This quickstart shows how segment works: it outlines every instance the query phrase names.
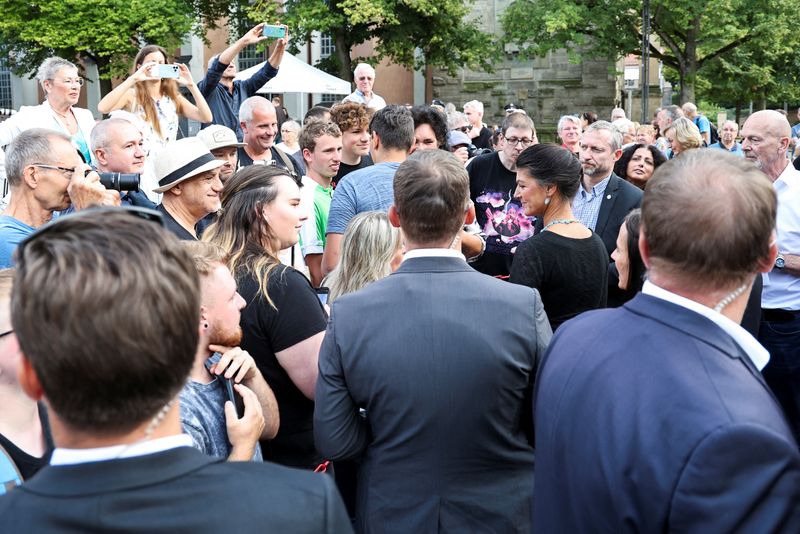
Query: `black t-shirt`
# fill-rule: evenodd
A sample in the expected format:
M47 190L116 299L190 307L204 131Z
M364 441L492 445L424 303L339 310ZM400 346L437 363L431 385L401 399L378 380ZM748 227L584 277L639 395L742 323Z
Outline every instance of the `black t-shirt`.
M45 443L45 454L41 457L36 457L31 455L19 448L6 437L0 434L0 443L6 451L22 476L23 481L28 480L42 468L48 464L55 446L53 441L46 409L43 404L38 403L38 413L41 425Z
M360 163L353 165L347 164L341 161L340 165L339 170L336 175L332 180L332 184L334 188L339 181L345 176L350 173L356 170L373 165L373 161L370 155L366 155L361 157Z
M287 165L284 161L283 156L292 164L293 168L287 169L300 175L304 174L304 166L301 166L297 160L293 156L282 151L273 145L270 149L270 157L274 162L274 164L278 167L286 169ZM254 161L247 153L244 147L240 147L238 150L238 168L253 165Z
M472 144L479 148L485 148L492 149L492 142L491 144L492 137L492 131L488 128L484 126L481 130L478 136L472 139Z
M326 329L327 315L309 281L302 273L288 266L280 265L271 271L268 282L267 291L275 307L271 306L259 292L255 277L247 273L240 273L237 277L238 291L247 303L240 318L243 336L240 346L252 356L275 395L279 409L280 429L274 440L261 442L264 459L293 467L314 468L322 459L315 449L313 438L313 418L314 402L306 397L296 386L276 358L275 354L311 337Z
M553 330L567 320L585 311L605 307L607 299L608 255L603 242L597 234L593 233L590 237L582 239L569 238L549 231L543 231L518 246L510 278L511 282L538 289L541 295L544 308Z
M164 222L165 228L175 235L181 240L196 240L198 239L176 221L177 220L164 208L163 204L159 204L156 208L156 210L162 213ZM197 226L194 227L197 234Z
M475 157L467 167L470 180L470 196L475 205L476 219L486 240L486 249L482 257L471 265L477 270L493 276L502 275L506 276L510 273L514 251L519 244L533 235L535 217L526 217L519 201L513 198L516 182L516 172L507 170L501 162L498 152Z

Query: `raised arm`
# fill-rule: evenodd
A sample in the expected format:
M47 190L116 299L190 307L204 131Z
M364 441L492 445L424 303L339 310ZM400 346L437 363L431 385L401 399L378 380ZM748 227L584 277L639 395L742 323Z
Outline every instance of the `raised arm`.
M124 108L130 103L134 87L137 82L155 79L149 75L149 69L157 64L156 62L149 62L144 64L133 74L127 78L119 85L103 97L98 104L98 111L103 114L107 114L113 111Z
M178 107L180 114L190 119L204 123L208 123L213 120L213 116L209 106L195 83L187 66L183 64L179 64L181 73L178 79L178 83L186 87L192 95L195 100L195 104L193 104L183 96L178 96Z

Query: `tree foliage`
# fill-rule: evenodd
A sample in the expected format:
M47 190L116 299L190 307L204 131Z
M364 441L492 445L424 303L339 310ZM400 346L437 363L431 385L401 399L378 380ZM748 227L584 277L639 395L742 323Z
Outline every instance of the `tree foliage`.
M4 0L3 15L0 19L0 52L7 57L13 70L20 75L32 73L45 58L55 55L72 60L90 59L97 64L101 78L107 81L105 85L108 89L111 77L124 75L130 72L132 60L141 46L151 43L160 45L169 51L179 47L184 38L192 32L203 37L206 27L213 26L213 22L229 13L229 3L219 0L42 0L34 3L24 0Z
M792 37L788 32L795 10L788 0L650 0L650 22L651 28L650 55L674 70L680 83L681 101L695 100L695 85L698 75L719 59L731 57L731 53L744 46L762 48L773 47L777 38ZM519 44L527 55L541 55L554 49L567 48L574 54L585 50L597 57L619 57L628 53L641 54L642 2L638 0L608 0L604 2L593 0L515 0L503 15L503 26L506 32L506 41Z
M252 20L279 21L287 24L294 36L295 54L298 42L309 41L313 31L331 34L337 53L326 61L327 68L344 79L353 80L350 53L354 46L375 39L376 56L367 60L375 62L387 57L394 62L408 67L419 68L426 65L444 68L454 73L458 67L468 66L490 70L497 53L491 37L479 29L475 21L470 18L472 0L287 0L282 6L272 0L257 0L250 11Z

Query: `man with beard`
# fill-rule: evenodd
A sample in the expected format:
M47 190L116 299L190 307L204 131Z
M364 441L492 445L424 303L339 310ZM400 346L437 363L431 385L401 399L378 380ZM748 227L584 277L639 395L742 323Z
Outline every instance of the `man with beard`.
M641 205L642 191L635 186L617 176L613 171L614 164L622 154L622 135L610 122L598 121L589 125L581 138L579 156L583 171L582 185L573 199L572 206L575 218L596 233L604 242L610 259L615 248L619 229L628 213ZM618 287L618 276L616 268L612 266L609 275L609 285L608 302L610 307L621 304L622 296Z
M247 80L235 80L236 70L235 58L246 46L259 43L267 39L262 35L263 23L256 26L220 54L210 60L206 76L197 85L212 111L213 119L211 123L202 124L202 129L214 124L221 124L235 131L238 140L243 140L243 132L239 123L238 114L241 103L274 77L277 73L289 38L287 28L285 37L277 40L275 48L267 61L260 70Z
M225 263L226 254L219 246L204 242L187 242L185 246L193 259L200 278L201 288L200 337L194 363L187 382L180 394L181 424L185 433L191 436L194 447L212 456L222 457L232 461L262 460L259 444L258 439L271 439L277 434L279 419L275 396L258 369L252 357L238 346L241 340L240 312L246 303L237 291L235 282ZM238 417L234 403L227 401L225 380L231 380L236 393L244 403L244 414Z

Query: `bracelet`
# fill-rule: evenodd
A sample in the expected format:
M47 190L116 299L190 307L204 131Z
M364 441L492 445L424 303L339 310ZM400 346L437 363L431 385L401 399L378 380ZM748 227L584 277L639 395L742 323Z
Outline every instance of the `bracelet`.
M473 263L482 257L486 249L486 241L484 236L480 234L471 234L477 236L481 241L481 249L479 253L475 256L467 259L467 263Z

